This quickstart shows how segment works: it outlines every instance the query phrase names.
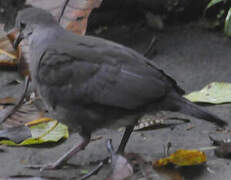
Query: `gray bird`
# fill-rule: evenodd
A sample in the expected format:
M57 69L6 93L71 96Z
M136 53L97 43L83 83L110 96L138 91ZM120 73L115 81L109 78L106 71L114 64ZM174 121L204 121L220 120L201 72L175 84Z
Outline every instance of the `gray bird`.
M55 162L47 165L37 165L45 169L51 169L59 167L65 162L74 154L85 148L89 142L91 134L98 129L103 128L118 127L125 126L126 130L117 151L122 153L137 121L146 113L156 110L166 110L179 112L215 123L220 126L227 125L225 121L183 98L184 91L179 87L175 81L142 55L127 47L104 39L90 36L82 36L74 34L66 30L59 25L53 16L46 11L38 8L28 8L19 12L16 21L16 26L20 32L15 44L16 47L20 42L24 38L28 39L30 50L31 59L30 67L32 82L43 102L48 108L49 113L56 119L66 124L74 130L79 132L83 139L81 143L75 146Z

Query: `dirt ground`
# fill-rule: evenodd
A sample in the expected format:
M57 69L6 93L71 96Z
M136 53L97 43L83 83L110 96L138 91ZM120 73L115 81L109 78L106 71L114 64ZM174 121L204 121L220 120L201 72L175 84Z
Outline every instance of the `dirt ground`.
M201 88L210 82L219 81L231 82L231 70L229 65L231 56L231 41L224 37L222 33L209 32L201 27L196 22L185 25L178 25L165 28L163 32L154 32L146 27L133 28L132 26L108 27L107 31L103 32L100 36L122 43L143 53L154 34L158 39L156 46L156 53L152 58L155 63L167 73L177 80L180 86L185 89L187 93ZM231 137L230 133L223 134L216 132L216 128L213 124L190 117L191 123L177 126L172 129L168 128L150 131L134 132L127 146L126 152L139 154L146 163L140 164L135 170L134 179L173 180L231 180L231 161L227 159L222 159L215 156L213 151L205 151L208 158L207 164L203 166L180 168L168 168L157 171L152 168L150 161L159 158L163 155L163 145L167 145L168 141L172 143L171 151L184 148L199 148L211 146L209 135L219 138L220 136ZM89 170L95 167L98 161L109 155L106 150L105 140L111 137L116 148L123 134L117 130L101 130L93 135L102 135L103 139L90 143L86 150L75 156L69 162L69 166L64 166L62 169L42 172L25 168L24 166L31 164L41 164L54 161L76 143L81 139L77 134L72 134L68 140L59 143L55 145L47 145L27 147L12 147L0 146L3 152L0 151L0 177L6 177L18 175L39 176L58 179L78 179L81 175L81 170ZM20 88L4 87L5 84L18 77L16 72L0 71L0 97L5 97L6 95L17 96L20 92ZM206 107L212 112L230 122L231 112L231 104L219 105ZM111 166L107 165L96 175L88 179L91 180L100 180L105 178L108 174ZM144 178L142 169L149 171L149 177ZM183 116L178 114L166 114L169 116Z

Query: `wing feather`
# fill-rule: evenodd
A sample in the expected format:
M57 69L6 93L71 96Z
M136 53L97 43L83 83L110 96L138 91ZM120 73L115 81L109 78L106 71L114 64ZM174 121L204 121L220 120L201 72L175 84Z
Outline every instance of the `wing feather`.
M73 41L68 41L66 46L60 46L60 42L49 47L44 53L40 60L38 74L38 81L40 85L40 91L41 95L48 99L53 106L57 104L65 106L71 103L88 104L96 104L105 105L128 109L135 109L146 105L156 101L164 96L170 83L166 76L153 66L147 63L145 58L132 50L116 44L109 41L95 40L88 36L89 39L84 40L80 39ZM87 44L88 41L92 43Z

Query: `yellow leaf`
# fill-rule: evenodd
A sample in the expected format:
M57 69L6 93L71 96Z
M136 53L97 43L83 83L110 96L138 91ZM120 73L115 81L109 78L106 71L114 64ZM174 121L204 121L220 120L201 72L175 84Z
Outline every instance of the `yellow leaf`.
M154 162L153 161L153 166L156 167L161 167L166 165L169 163L176 164L174 165L181 166L189 166L201 164L205 162L206 162L207 159L205 153L197 150L189 150L179 149L181 150L177 150L176 152L165 158L162 158Z
M31 121L26 123L25 125L30 127L31 126L37 125L41 123L47 122L53 120L53 119L46 117L43 118Z

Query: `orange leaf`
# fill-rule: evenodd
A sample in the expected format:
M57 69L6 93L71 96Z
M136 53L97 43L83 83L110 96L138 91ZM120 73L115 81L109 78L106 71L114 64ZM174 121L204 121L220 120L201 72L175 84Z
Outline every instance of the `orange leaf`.
M84 35L86 32L88 20L88 16L89 16L92 10L73 10L73 16L77 17L77 20L76 21L72 21L71 23L67 25L66 29L78 34ZM81 17L80 21L79 19L78 21L78 17Z
M165 158L162 158L154 162L153 161L153 166L156 167L161 167L166 165L169 163L176 164L174 165L181 166L189 166L201 164L205 162L206 162L207 159L205 153L197 150L189 150L179 149L181 150L177 150L176 152Z
M72 20L72 21L67 24L66 29L78 34L84 35L86 32L88 20L88 18L93 9L99 7L102 1L103 0L89 0L73 1L73 0L69 2L67 6L67 10L64 13L64 18ZM62 24L62 21L61 22Z

